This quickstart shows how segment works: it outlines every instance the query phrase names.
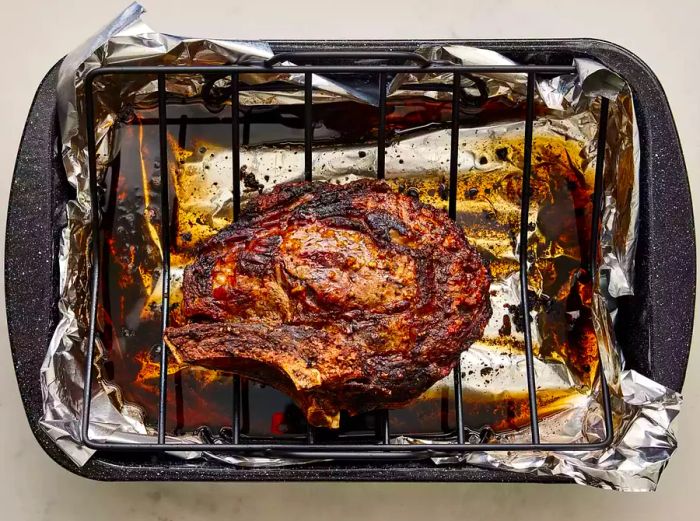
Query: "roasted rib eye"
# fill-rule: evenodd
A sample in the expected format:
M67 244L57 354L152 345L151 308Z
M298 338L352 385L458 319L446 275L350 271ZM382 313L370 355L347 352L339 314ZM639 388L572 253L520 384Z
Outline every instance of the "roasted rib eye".
M454 367L461 352L482 335L491 312L488 292L490 277L478 254L447 214L406 195L396 194L383 182L364 180L340 186L324 183L292 183L281 185L252 202L238 220L205 243L197 260L185 269L183 311L188 324L166 329L166 342L179 362L228 370L270 385L291 396L313 426L338 428L340 410L354 414L380 408L399 408L411 402Z

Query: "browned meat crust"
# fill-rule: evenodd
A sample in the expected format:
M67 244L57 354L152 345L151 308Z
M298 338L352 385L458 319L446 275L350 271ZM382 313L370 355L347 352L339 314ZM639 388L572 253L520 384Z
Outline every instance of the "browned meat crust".
M461 352L482 335L491 313L488 293L490 277L477 252L469 245L463 233L443 211L421 204L418 200L392 192L385 183L366 180L341 186L324 183L293 183L282 185L251 203L239 221L206 242L197 260L185 270L183 312L189 324L166 329L166 342L179 361L201 366L226 369L276 387L291 396L304 412L312 426L338 427L340 409L354 414L379 408L399 408L411 402L454 367Z

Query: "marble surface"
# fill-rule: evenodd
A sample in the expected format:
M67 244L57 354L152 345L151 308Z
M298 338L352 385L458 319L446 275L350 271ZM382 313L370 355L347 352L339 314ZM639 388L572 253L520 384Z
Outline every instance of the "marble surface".
M574 486L462 484L255 484L97 483L78 478L54 464L35 443L25 420L12 367L7 338L4 304L0 304L0 447L0 518L11 520L155 520L231 518L255 519L307 517L377 519L606 519L696 519L700 500L700 450L691 446L700 432L700 354L692 353L684 393L686 401L680 420L679 448L654 494L618 494ZM494 0L487 2L462 1L424 2L388 2L355 0L343 8L324 2L268 2L209 1L201 4L176 0L143 0L149 11L145 19L156 29L164 32L238 38L432 38L592 37L610 40L627 47L646 61L659 77L669 97L684 148L693 193L700 191L700 141L698 137L700 68L699 3L695 0L674 1L591 1L566 4L541 0L525 2ZM58 2L1 0L0 48L6 55L0 74L3 118L0 130L0 209L4 231L5 211L14 160L26 114L37 84L52 64L125 6L124 0L77 0ZM28 44L25 39L29 33L36 35Z

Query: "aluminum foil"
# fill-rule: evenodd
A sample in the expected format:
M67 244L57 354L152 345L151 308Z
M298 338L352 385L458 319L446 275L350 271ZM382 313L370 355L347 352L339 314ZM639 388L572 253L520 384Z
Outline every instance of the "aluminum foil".
M571 477L578 483L606 489L630 491L649 491L655 489L661 474L677 445L674 430L675 419L679 412L682 399L679 394L633 371L625 370L619 374L620 393L613 399L617 425L614 442L605 450L585 453L563 452L472 452L453 457L434 458L435 464L452 464L459 462L485 468L498 468L515 472L530 472L542 475ZM601 410L587 410L585 418L576 418L584 409L574 409L553 416L539 426L545 434L553 424L557 433L566 432L564 439L570 442L587 442L598 441L604 437ZM529 441L529 429L502 437L502 442L525 443ZM391 440L397 444L420 444L426 441L402 436ZM566 427L572 423L583 423L586 427L583 432L566 431Z
M632 293L638 202L639 146L630 89L620 78L594 61L576 60L577 74L538 80L538 103L547 110L535 121L535 150L554 142L585 185L590 185L596 158L597 115L600 95L611 99L605 167L599 282L589 302L596 343L613 396L616 438L606 451L582 453L472 453L434 460L436 464L458 463L570 477L583 484L626 490L652 490L676 445L672 424L681 402L680 396L633 371L624 370L624 361L615 346L609 300ZM60 318L40 374L44 400L43 427L76 464L83 465L93 453L78 443L88 319L90 214L84 117L83 79L89 70L107 64L228 64L269 57L273 53L266 43L183 38L157 33L143 23L141 6L134 4L63 61L58 88L63 161L69 181L77 190L77 197L67 205L67 223L60 246ZM520 293L517 271L517 241L509 239L506 224L520 206L509 187L520 172L523 123L506 118L480 127L460 129L458 217L481 252L490 256L493 275L492 302L494 309L516 309ZM543 441L596 441L604 435L594 368L580 371L583 362L567 360L553 345L545 312L533 310L537 386L555 398L545 404L540 426ZM462 355L462 370L466 402L494 392L518 394L524 390L522 340L515 314L494 313L483 339ZM226 225L231 211L230 189L212 189L230 182L230 165L226 160L226 150L184 151L171 142L172 153L183 154L181 164L171 170L175 191L181 190L181 212L208 217L188 231L199 241ZM446 208L442 195L449 131L427 129L424 133L398 135L387 147L386 166L387 181L398 189L420 188L424 201ZM102 342L100 338L89 435L95 439L138 443L155 435L139 406L124 399L120 388L107 379L101 363ZM155 87L152 81L136 78L117 89L106 77L96 83L100 176L122 145L119 117L125 104L139 111L153 105ZM531 290L540 297L548 291L546 273L563 258L582 256L546 239L548 219L538 220L557 181L555 172L548 187L535 187L529 218L535 225L527 242L536 254L530 262ZM314 152L314 178L342 183L358 177L375 175L376 151L372 145L321 146ZM292 147L243 147L240 162L251 172L275 171L271 184L259 186L264 192L274 184L300 178L304 155ZM515 73L465 76L462 86L467 99L523 103L526 77ZM467 64L506 64L514 62L492 51L455 45L420 48L427 57ZM314 103L345 101L374 105L374 95L314 75ZM450 82L450 76L428 74L396 76L389 88L389 101L416 94L435 101L446 95L440 90L411 89L411 85ZM275 92L241 92L241 103L248 105L279 105L303 103L303 88ZM308 460L174 452L185 459L206 457L241 466L302 464ZM198 98L206 86L202 77L180 76L168 79L168 90L186 99ZM180 273L189 260L186 252L172 262L172 303L178 303ZM300 76L283 72L245 78L246 83L277 81L301 85ZM528 428L500 429L494 438L506 441L528 440ZM149 299L141 314L147 320L151 302L160 302L160 281L149 282ZM207 439L206 431L191 435L168 437L172 443ZM452 389L448 378L427 393L441 393ZM423 443L430 440L398 436L393 443ZM507 314L515 329L503 341ZM486 196L469 199L475 182ZM561 286L570 289L577 284L575 272ZM203 180L194 190L189 183L196 175ZM243 204L258 192L244 191ZM159 246L156 233L152 236L154 256ZM225 79L213 87L226 88Z

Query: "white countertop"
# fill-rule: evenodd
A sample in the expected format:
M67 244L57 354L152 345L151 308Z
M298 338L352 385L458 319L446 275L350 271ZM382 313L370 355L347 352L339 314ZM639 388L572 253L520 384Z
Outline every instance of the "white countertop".
M495 519L579 520L697 519L700 506L700 448L691 445L700 440L700 353L692 354L684 391L686 402L680 415L679 447L654 494L621 494L570 485L296 483L292 484L126 483L96 483L69 474L44 454L30 432L20 401L11 360L3 302L0 318L0 520L155 520L234 518L251 520L318 517L392 520ZM697 0L671 1L612 1L550 2L542 0L517 1L349 1L343 8L330 2L281 2L142 0L149 11L145 19L154 29L168 33L247 39L270 38L450 38L593 37L620 43L640 56L658 75L667 93L681 137L693 192L700 190L700 140L697 125L700 121L700 4ZM70 51L127 5L124 0L79 0L56 2L0 0L0 52L6 55L0 70L2 121L0 128L0 203L4 231L4 216L17 147L34 92L45 72L64 54Z

